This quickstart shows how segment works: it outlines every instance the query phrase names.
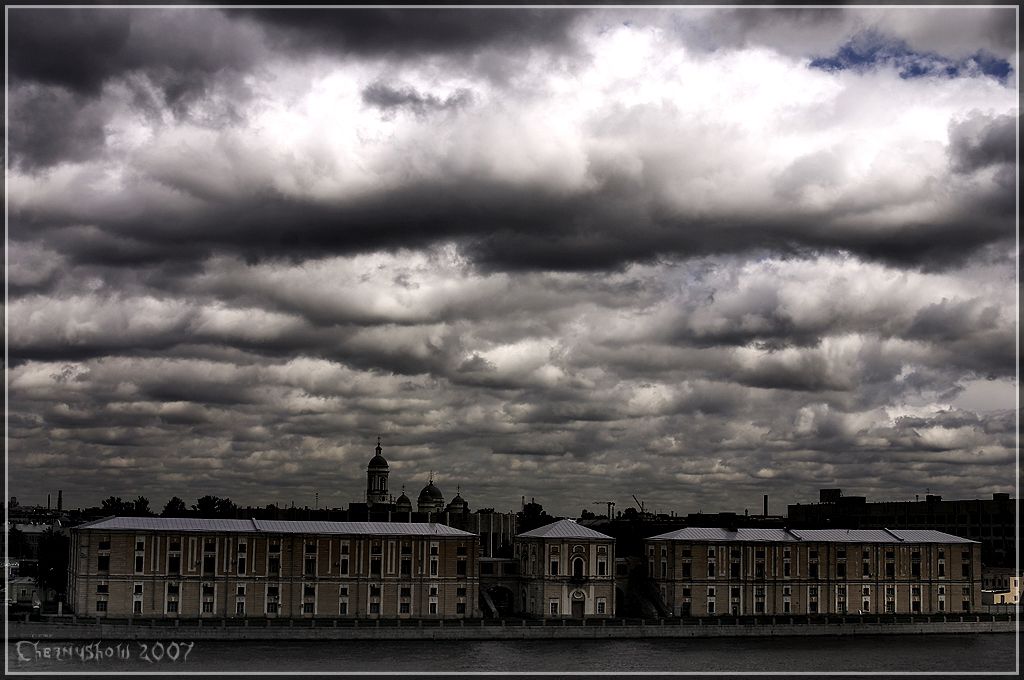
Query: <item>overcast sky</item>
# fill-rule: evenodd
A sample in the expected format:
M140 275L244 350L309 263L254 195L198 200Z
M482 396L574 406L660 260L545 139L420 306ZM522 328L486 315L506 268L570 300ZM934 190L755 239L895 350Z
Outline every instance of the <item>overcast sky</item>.
M147 496L158 510L169 497L227 496L239 504L289 503L341 507L364 498L366 465L380 436L394 494L417 495L431 473L448 500L460 489L472 509L518 510L522 495L569 517L609 499L622 511L638 498L660 512L760 511L763 493L780 514L788 503L816 501L821 486L876 500L909 500L928 491L957 499L1016 491L1016 204L1018 61L1015 8L296 10L10 9L8 15L8 494L39 504L62 488L68 507L96 505L108 495Z

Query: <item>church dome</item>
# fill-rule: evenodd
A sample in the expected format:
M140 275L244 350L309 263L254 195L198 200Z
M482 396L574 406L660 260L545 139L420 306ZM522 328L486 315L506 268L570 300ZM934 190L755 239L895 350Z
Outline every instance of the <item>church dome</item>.
M387 462L381 454L382 449L378 440L378 444L375 450L376 451L375 455L368 464L368 469L375 469L388 470L389 467Z
M412 505L411 501L407 495L403 491L402 495L396 500L395 505L395 510L398 512L412 512Z
M434 485L431 479L427 486L423 488L419 495L419 501L441 499L443 498L442 492Z

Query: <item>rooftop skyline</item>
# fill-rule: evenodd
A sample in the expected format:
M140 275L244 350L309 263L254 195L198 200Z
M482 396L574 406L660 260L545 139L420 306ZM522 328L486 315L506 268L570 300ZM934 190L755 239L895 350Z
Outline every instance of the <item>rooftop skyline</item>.
M229 496L234 503L341 507L364 498L366 468L380 435L393 495L417 495L431 474L448 502L459 486L471 509L517 510L523 495L557 517L631 506L634 493L651 511L759 511L767 493L774 513L829 486L871 499L978 498L1015 490L1017 478L1017 16L1015 7L663 8L330 10L170 8L8 9L8 495L33 504L62 488L66 508L98 505L104 498Z

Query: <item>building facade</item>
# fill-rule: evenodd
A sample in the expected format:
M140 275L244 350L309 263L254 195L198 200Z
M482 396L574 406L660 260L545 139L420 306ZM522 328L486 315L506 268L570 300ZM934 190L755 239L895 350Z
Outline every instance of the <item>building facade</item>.
M441 524L361 522L315 522L113 517L72 528L68 600L79 616L169 618L281 617L290 618L464 618L478 616L478 537Z
M965 614L981 612L981 572L980 543L930 530L819 530L686 528L646 539L648 573L654 578L667 609L677 616L851 614Z
M549 618L610 617L614 615L615 598L614 563L614 538L582 526L571 520L560 520L548 525L517 535L514 542L515 557L519 565L519 590L516 608L522 613Z

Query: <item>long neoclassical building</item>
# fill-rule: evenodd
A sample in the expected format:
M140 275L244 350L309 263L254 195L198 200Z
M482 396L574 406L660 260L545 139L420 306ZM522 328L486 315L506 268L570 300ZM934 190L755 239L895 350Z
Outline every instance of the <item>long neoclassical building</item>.
M478 615L478 540L474 534L434 523L285 521L114 517L84 524L72 530L69 599L78 614L99 616L242 617L429 617L460 618Z

